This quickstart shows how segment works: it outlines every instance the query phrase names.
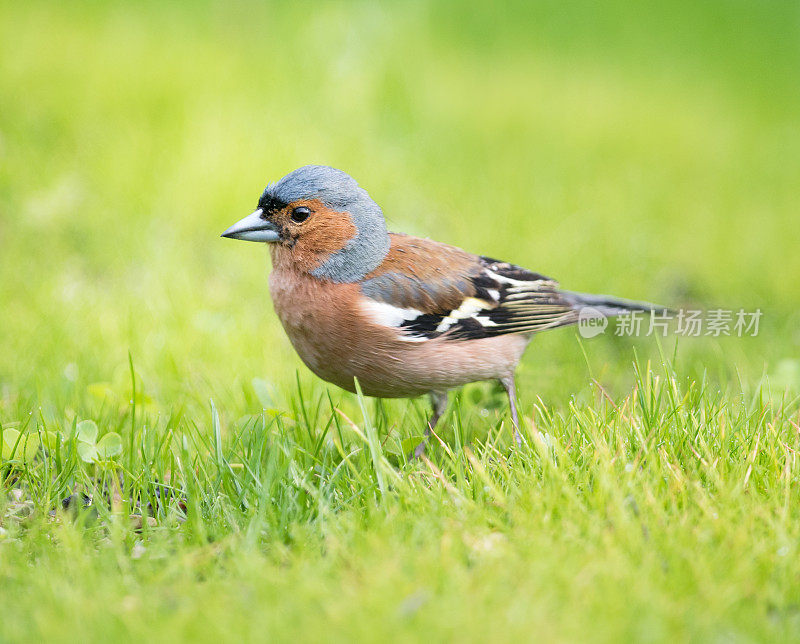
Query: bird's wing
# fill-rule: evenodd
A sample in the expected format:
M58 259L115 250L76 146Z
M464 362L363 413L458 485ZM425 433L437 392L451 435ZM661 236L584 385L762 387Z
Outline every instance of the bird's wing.
M450 340L468 340L512 333L531 333L576 322L578 318L578 309L568 293L561 292L554 280L511 264L468 253L460 249L433 241L404 235L392 234L390 251L379 268L367 275L361 284L363 310L375 323L398 328L402 338L411 341L422 341L440 337Z

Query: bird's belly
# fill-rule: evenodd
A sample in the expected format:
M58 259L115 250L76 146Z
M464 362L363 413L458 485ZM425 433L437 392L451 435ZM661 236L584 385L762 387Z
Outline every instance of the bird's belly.
M500 378L512 374L528 342L528 338L517 335L454 342L430 340L420 343L409 343L402 341L368 343L346 338L331 330L325 331L315 326L291 325L284 325L294 348L307 367L321 378L351 392L355 391L354 379L358 379L363 394L381 397L414 397L433 391L442 391L476 381Z
M351 287L357 289L353 284L329 284L322 290L312 281L288 282L274 279L274 273L270 277L270 288L276 311L295 350L306 365L321 378L351 392L355 390L354 379L358 379L360 387L366 395L384 397L412 397L432 391L441 391L475 381L498 378L512 374L528 342L528 336L509 335L473 340L458 341L437 339L418 342L403 340L393 328L379 326L361 317L359 312L347 304L354 301Z

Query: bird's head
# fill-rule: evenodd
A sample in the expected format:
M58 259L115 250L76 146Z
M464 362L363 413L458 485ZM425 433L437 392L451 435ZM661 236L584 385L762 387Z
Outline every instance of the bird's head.
M389 238L382 210L356 181L343 171L328 166L306 165L293 171L275 183L268 185L261 196L255 211L226 230L221 236L236 239L270 243L274 260L290 263L296 269L310 273L316 277L337 282L355 282L378 266L389 250Z

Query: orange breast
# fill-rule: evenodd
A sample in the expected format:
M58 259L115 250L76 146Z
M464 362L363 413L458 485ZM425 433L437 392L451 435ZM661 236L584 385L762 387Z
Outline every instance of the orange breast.
M499 378L512 374L530 338L520 335L510 335L474 340L458 341L438 339L416 342L404 341L396 328L376 325L360 307L361 294L358 284L341 284L323 281L283 266L276 266L268 279L276 311L293 346L304 363L321 378L349 391L354 391L354 377L358 380L365 395L384 397L412 397L432 391L441 391L475 381Z

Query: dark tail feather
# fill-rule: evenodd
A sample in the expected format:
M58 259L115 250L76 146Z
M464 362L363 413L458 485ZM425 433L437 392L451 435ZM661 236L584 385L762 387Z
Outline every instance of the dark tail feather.
M596 295L565 291L560 291L561 295L577 310L589 308L596 309L603 317L611 317L636 311L657 313L662 314L671 312L668 308L650 303L633 301L602 295Z

